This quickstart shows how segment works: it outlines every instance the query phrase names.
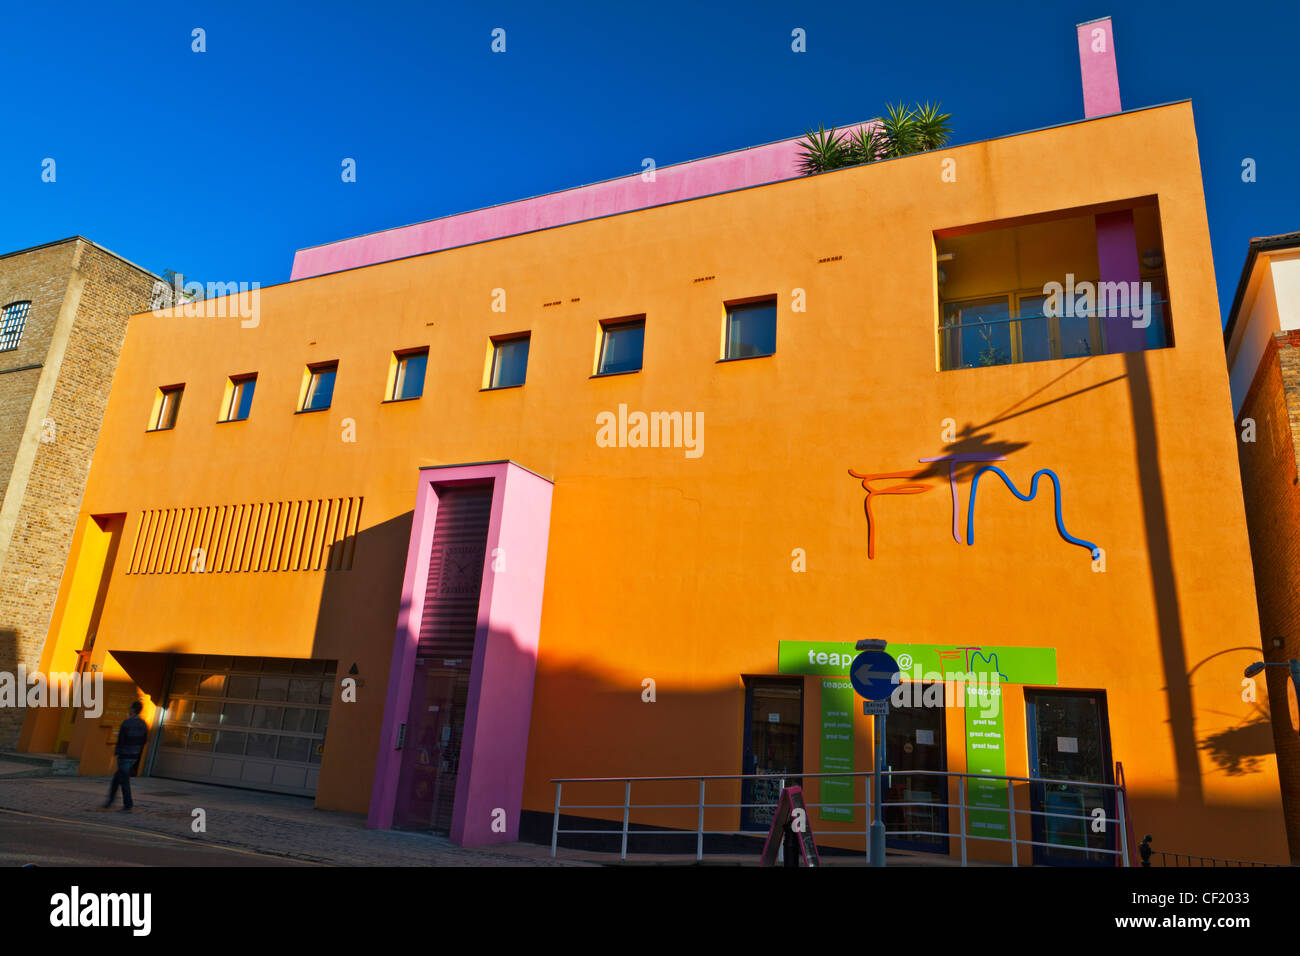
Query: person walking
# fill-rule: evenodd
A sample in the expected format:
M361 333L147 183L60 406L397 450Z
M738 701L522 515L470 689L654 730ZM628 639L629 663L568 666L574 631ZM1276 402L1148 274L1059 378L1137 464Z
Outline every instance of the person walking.
M134 808L130 785L130 777L135 766L141 757L148 734L148 725L138 716L143 708L142 702L137 700L130 705L130 715L123 722L119 730L115 751L117 762L117 771L113 776L107 801L103 804L105 809L112 807L119 785L123 795L123 812L129 812Z

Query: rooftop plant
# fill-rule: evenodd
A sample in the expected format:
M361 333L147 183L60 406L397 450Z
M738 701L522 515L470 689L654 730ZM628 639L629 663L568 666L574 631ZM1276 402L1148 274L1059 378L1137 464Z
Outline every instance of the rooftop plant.
M901 103L887 105L885 116L851 131L837 131L833 126L829 131L820 126L814 131L810 130L798 144L802 152L799 162L800 170L806 175L937 149L947 145L952 132L950 122L951 114L940 112L941 105L927 103L908 107Z

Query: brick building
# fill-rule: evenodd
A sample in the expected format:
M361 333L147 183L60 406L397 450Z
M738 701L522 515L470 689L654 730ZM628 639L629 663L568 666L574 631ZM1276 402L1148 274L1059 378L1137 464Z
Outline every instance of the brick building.
M1300 654L1300 521L1300 232L1252 239L1224 334L1239 438L1238 446L1254 570L1264 658L1269 664L1283 665ZM1295 687L1286 666L1266 668L1267 699L1261 700L1260 731L1271 725L1271 737L1257 742L1275 745L1292 863L1300 863L1300 725Z
M20 662L36 668L73 536L77 514L129 316L148 307L156 276L80 236L0 255L0 671L14 671ZM0 749L12 745L22 724L23 710L0 707Z

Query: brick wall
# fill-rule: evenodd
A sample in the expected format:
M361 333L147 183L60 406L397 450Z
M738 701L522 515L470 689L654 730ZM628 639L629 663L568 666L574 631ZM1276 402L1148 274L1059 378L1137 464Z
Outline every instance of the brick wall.
M1300 523L1300 332L1277 332L1268 345L1237 421L1239 440L1247 419L1255 421L1255 442L1239 441L1238 446L1265 660L1279 663L1300 655ZM1300 864L1300 734L1291 725L1287 693L1290 673L1283 667L1267 668L1267 701L1271 714L1292 863ZM1275 637L1283 638L1284 647L1273 648ZM1262 695L1264 681L1258 679Z
M0 258L0 308L17 301L30 301L31 305L18 350L0 352L0 503L4 497L22 436L27 423L28 412L64 296L77 243L66 242ZM28 366L38 366L21 371L10 371Z
M26 489L0 573L0 671L13 671L19 661L33 669L38 663L72 541L84 487L130 315L148 308L154 277L79 238L0 261L0 290L14 298L32 298L32 316L38 315L37 298L42 296L37 326L29 316L30 343L23 337L35 361L36 349L49 350L50 335L63 295L75 270L85 283L46 415L52 426L37 446ZM14 745L24 711L5 708L0 709L0 749ZM27 419L22 390L15 388L0 398L14 405L0 417L19 421L15 444ZM10 374L31 377L25 400L29 407L39 372ZM0 435L0 449L10 439L7 433ZM9 482L9 471L0 472L0 481Z

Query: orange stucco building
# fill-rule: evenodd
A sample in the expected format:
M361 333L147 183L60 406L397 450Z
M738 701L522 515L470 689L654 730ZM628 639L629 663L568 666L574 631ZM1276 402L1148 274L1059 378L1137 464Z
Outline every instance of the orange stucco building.
M153 730L145 772L315 794L317 806L367 813L375 825L432 825L455 804L454 834L468 843L508 837L555 809L555 778L869 770L872 726L854 705L835 734L847 669L826 662L861 638L885 638L901 658L980 664L1000 677L1002 706L993 745L1006 777L1076 776L1079 787L1011 786L1025 811L1115 815L1104 790L1122 761L1132 830L1165 850L1283 863L1286 849L1274 757L1244 760L1233 751L1233 729L1254 718L1239 677L1260 639L1192 108L1181 102L814 176L757 185L309 277L262 290L249 315L140 314L131 320L42 664L49 671L74 671L79 654L108 677L111 702L142 694ZM903 779L905 769L990 772L960 706L918 706L892 720L891 761L900 803L955 803L956 782ZM23 745L80 757L82 773L108 772L111 724L46 710L29 714ZM1114 279L1149 291L1148 324L1102 314L1082 299L1073 315L1047 315L1047 289ZM1041 861L1103 862L1119 835L1042 816L1055 838ZM460 746L478 720L477 767L502 775L503 804L455 782ZM813 814L819 844L862 849L863 808ZM898 808L894 830L956 829L957 813ZM497 633L486 608L489 581L498 602L528 591L518 627ZM763 828L763 809L710 809L710 829ZM633 810L633 823L694 829L693 810ZM543 496L512 505L505 471L472 471L496 461ZM696 802L695 783L646 791L643 803ZM623 792L572 787L564 805L621 802ZM639 447L638 411L660 428L658 447ZM956 841L921 835L907 845L956 853ZM709 800L742 803L740 786L720 782ZM510 753L483 749L490 734L524 741ZM621 821L621 810L570 810L569 817ZM535 523L519 544L502 545L511 523ZM464 659L445 649L461 613ZM504 806L509 828L492 831L485 820ZM525 664L493 664L493 645Z

